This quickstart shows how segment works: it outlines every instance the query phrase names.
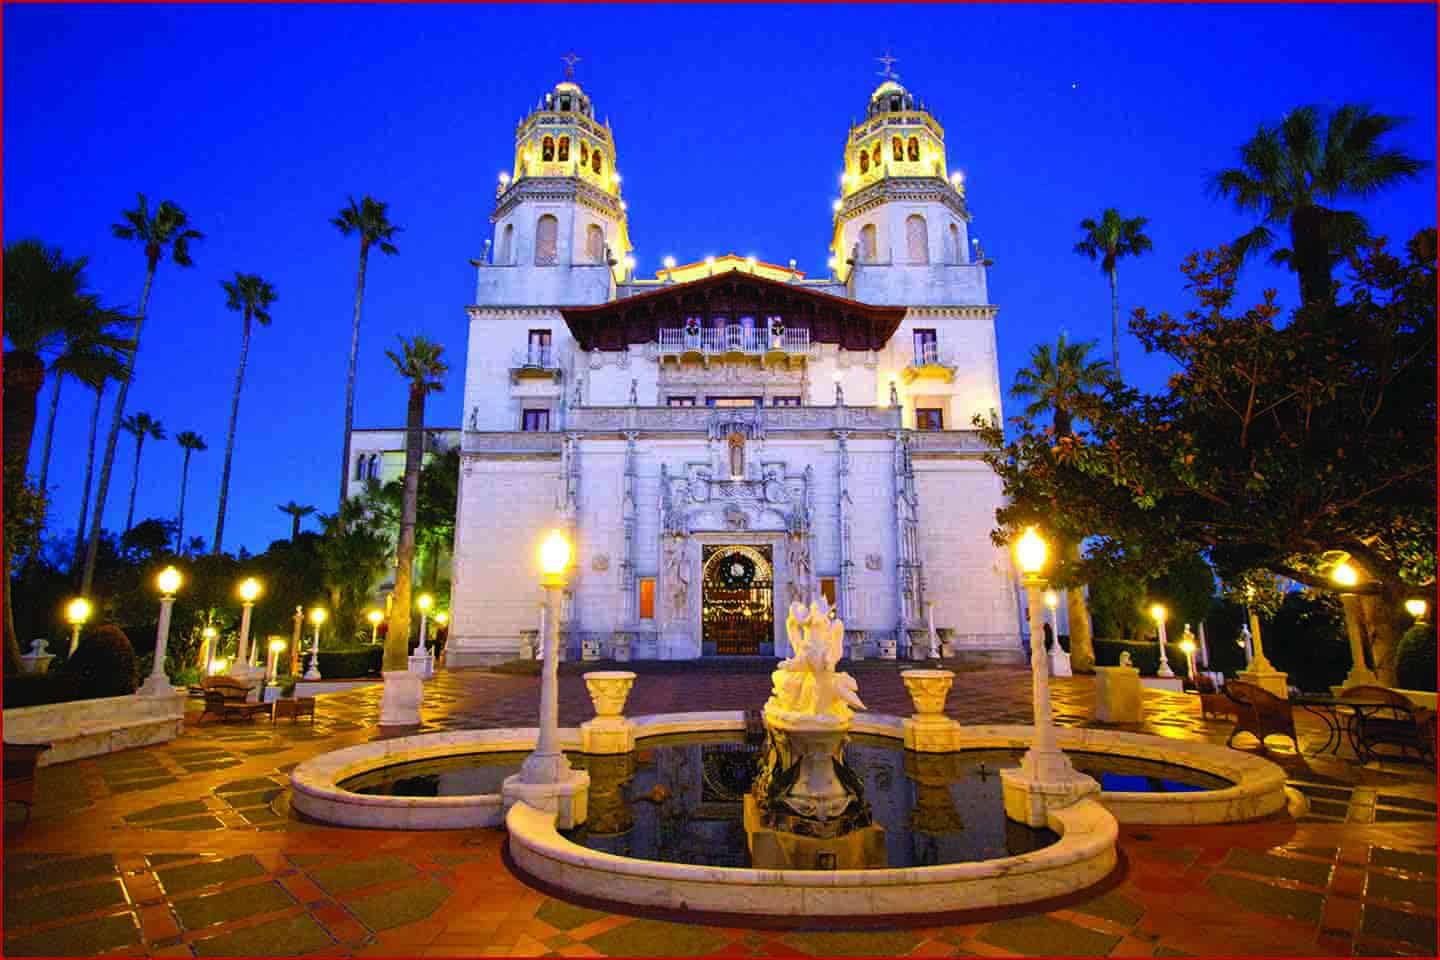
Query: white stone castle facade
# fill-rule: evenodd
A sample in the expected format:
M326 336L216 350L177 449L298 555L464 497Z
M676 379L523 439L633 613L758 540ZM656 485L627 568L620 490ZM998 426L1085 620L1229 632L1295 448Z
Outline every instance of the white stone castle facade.
M889 78L871 96L865 119L849 133L826 278L733 256L661 269L652 280L636 277L612 130L596 120L589 97L570 79L556 86L518 126L513 168L502 176L471 307L461 436L462 464L453 570L449 665L477 665L533 654L542 603L535 548L549 528L561 527L576 546L575 564L560 615L563 656L681 659L725 655L786 655L784 618L790 600L829 596L845 622L850 656L928 655L928 616L950 652L1020 650L1020 610L1009 555L988 539L1002 494L971 420L1001 416L993 306L988 300L985 265L971 252L963 177L949 174L942 128L908 91Z

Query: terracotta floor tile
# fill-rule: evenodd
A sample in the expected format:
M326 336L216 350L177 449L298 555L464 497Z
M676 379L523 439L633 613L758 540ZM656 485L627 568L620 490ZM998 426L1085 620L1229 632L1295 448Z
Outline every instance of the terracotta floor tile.
M146 941L152 942L177 936L180 932L179 925L169 906L164 905L153 906L140 909L141 928Z
M1334 896L1327 898L1321 922L1321 929L1343 931L1348 934L1353 934L1359 927L1362 910L1360 901Z
M1144 938L1133 936L1127 936L1112 950L1110 956L1139 956L1148 957L1153 955L1156 945L1154 941Z

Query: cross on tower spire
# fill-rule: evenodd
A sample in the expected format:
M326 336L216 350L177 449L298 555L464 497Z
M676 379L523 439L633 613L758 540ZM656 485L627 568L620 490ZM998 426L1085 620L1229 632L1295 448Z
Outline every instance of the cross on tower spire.
M899 74L893 73L892 65L899 60L891 55L888 47L884 56L875 59L884 65L884 70L876 75L889 80L899 82Z
M573 80L574 76L574 65L582 59L572 51L568 53L560 58L565 65L564 72L566 80Z

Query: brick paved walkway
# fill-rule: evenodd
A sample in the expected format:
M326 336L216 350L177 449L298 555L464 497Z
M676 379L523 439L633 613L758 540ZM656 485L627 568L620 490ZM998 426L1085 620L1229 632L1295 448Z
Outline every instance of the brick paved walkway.
M184 735L171 744L41 769L35 818L23 831L7 820L4 853L4 951L5 955L470 955L634 956L989 955L1434 955L1436 950L1435 775L1414 765L1357 765L1352 757L1307 757L1324 742L1324 729L1298 713L1302 750L1270 753L1311 801L1310 816L1206 828L1121 828L1121 867L1104 884L1034 915L1016 911L916 923L813 923L804 928L757 928L689 922L677 915L616 913L549 897L506 866L502 830L411 833L339 829L295 820L284 803L287 771L316 753L372 738L380 688L374 685L321 698L316 724L188 725ZM626 713L756 708L768 694L770 662L692 665L643 664ZM443 670L426 688L426 729L533 725L540 681L534 675ZM1029 677L1021 667L960 671L947 710L962 722L1029 722ZM1224 743L1230 724L1201 720L1194 697L1146 691L1146 733ZM878 712L907 713L910 706L894 664L864 662L854 666L866 704ZM1054 698L1058 723L1084 725L1092 703L1090 679L1056 680ZM578 664L566 664L561 678L562 724L573 725L592 715Z

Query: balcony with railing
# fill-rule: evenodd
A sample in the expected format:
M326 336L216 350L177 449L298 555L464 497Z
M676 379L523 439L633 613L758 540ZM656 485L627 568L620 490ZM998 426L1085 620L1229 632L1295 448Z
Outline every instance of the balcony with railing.
M777 331L738 324L729 324L723 327L695 328L662 328L658 330L660 356L679 356L694 354L704 357L728 355L753 356L779 355L789 357L806 357L811 351L810 330L803 328Z
M513 351L510 372L512 384L526 378L548 378L558 383L562 377L554 347L548 346L532 345L527 348Z
M902 379L908 384L918 379L927 378L940 379L948 383L953 381L958 367L952 351L940 349L938 343L931 341L916 343L912 360L902 371Z

